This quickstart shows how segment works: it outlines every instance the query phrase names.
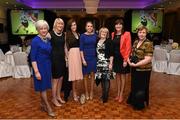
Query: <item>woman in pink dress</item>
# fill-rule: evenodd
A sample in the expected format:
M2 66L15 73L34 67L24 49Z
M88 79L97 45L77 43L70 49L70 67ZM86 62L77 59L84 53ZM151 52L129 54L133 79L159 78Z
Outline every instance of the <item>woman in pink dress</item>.
M80 44L79 41L79 33L77 33L77 25L75 20L71 19L72 20L69 20L67 24L66 35L66 44L68 52L68 64L69 70L68 68L69 72L69 81L72 81L73 89L73 96L75 101L78 101L77 90L76 91L77 82L78 80L82 80L83 78L82 69L82 65L80 53L79 44Z

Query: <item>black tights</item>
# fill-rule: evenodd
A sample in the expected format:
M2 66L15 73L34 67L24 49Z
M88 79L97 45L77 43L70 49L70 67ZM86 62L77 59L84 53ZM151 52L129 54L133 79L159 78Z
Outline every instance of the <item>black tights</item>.
M101 81L102 89L102 97L103 103L107 102L108 98L109 91L110 85L110 80L106 79L104 79Z

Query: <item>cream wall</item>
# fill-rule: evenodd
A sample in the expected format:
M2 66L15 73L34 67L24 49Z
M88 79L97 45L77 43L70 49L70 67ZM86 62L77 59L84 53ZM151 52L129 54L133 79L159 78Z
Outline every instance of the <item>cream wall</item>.
M7 13L5 8L1 6L0 7L0 23L2 23L4 27L7 25L7 20L6 13ZM4 32L2 33L0 33L0 44L4 44L8 43L7 33L8 32L4 30Z

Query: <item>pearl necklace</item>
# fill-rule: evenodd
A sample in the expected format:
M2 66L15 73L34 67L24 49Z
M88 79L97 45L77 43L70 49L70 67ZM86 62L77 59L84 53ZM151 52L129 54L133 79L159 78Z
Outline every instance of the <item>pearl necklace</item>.
M45 37L44 39L42 36L38 35L41 39L43 42L47 43L48 41L49 40Z
M60 36L62 36L62 31L59 35L58 33L54 31L55 35Z

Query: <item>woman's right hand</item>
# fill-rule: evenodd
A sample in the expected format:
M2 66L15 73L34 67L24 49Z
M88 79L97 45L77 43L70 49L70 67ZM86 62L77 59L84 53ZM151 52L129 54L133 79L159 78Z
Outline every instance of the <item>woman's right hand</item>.
M41 80L41 76L39 72L35 72L35 77L36 75L37 80Z
M86 66L87 66L87 63L84 59L83 61L83 65Z

